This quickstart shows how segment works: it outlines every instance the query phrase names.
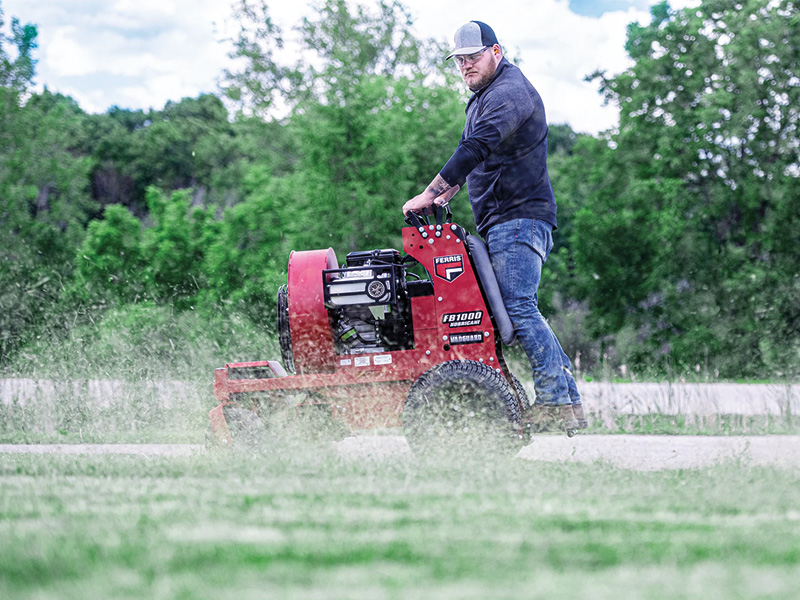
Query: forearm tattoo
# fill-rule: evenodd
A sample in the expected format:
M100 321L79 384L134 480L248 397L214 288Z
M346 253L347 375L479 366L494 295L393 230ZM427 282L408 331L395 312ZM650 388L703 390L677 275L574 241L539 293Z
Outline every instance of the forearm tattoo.
M451 190L453 186L450 186L438 173L427 189L436 197L440 196Z

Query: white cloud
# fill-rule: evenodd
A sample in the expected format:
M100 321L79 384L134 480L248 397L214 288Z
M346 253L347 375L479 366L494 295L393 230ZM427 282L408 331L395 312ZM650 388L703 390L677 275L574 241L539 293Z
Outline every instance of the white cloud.
M216 91L216 80L227 62L226 47L219 42L221 28L231 13L226 0L118 0L112 3L95 0L65 2L61 0L1 0L7 19L15 15L24 23L30 22L39 25L37 81L51 89L74 97L86 111L103 112L113 105L135 108L160 108L169 100Z
M73 96L87 112L103 112L113 105L134 108L161 108L167 101L217 90L217 79L228 63L226 46L220 42L230 18L230 0L0 0L7 20L14 16L39 26L38 81L53 90ZM404 0L414 18L419 36L451 41L455 28L472 19L483 20L492 26L509 54L521 58L521 67L543 96L551 123L569 122L576 130L594 132L614 126L618 119L614 107L604 107L595 86L582 80L599 67L615 74L628 66L624 45L627 24L634 20L647 21L649 12L633 9L606 13L599 19L576 15L569 10L569 0L509 0L487 4L486 0ZM287 33L311 10L301 2L270 2L271 14ZM697 4L699 0L672 0L673 8Z
M521 60L520 67L541 94L551 123L568 123L578 131L596 132L615 126L618 120L616 108L604 105L595 84L585 82L584 78L600 68L614 74L623 70L629 65L624 48L627 24L633 21L647 21L650 13L633 9L607 13L599 19L582 16L570 12L568 0L513 0L488 6L484 0L442 0L436 4L419 0L413 3L417 29L422 35L450 41L456 28L470 20L481 20L492 26L507 54ZM446 31L441 27L446 22Z
M78 42L79 30L71 25L57 29L52 35L50 42L44 51L46 67L63 77L80 76L93 72L95 68L94 59L88 47Z
M177 8L180 2L171 2L163 0L118 0L112 4L112 13L118 15L136 19L148 19L154 23L158 22L164 17L173 16L177 14Z

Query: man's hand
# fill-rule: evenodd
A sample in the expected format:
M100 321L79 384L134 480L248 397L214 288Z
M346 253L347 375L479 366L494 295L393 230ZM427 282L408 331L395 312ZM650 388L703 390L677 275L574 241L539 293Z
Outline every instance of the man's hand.
M460 186L449 186L438 173L436 177L423 193L407 201L403 207L403 212L405 216L410 212L416 212L423 213L424 209L430 207L434 202L440 206L447 204L452 197L459 191Z
M406 215L410 212L413 212L422 214L424 210L433 204L435 198L430 195L427 190L425 192L407 201L403 207L403 214Z

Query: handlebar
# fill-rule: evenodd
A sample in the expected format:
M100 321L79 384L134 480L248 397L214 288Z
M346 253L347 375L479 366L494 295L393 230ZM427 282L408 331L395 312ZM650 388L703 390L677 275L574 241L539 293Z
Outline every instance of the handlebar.
M405 217L405 222L410 225L418 228L433 224L429 218L433 215L436 225L441 225L452 222L452 212L448 203L442 205L434 204L430 207L423 209L422 213L417 213L413 211L409 211Z

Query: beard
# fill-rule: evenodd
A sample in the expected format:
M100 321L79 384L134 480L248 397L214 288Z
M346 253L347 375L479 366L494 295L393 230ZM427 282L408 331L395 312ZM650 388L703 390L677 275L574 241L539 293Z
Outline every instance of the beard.
M467 83L467 87L473 92L476 92L480 90L490 83L496 72L496 66L495 68L485 72L480 72L480 71L476 73L477 79L473 79L472 83Z

